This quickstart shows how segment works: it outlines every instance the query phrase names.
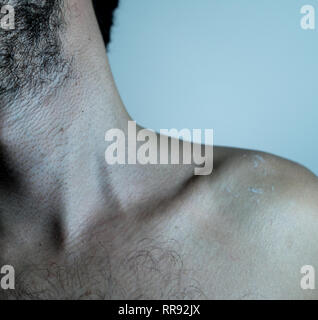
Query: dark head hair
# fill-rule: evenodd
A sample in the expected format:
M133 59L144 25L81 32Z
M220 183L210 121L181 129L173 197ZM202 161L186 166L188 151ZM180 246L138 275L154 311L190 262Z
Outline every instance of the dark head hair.
M93 3L96 15L103 37L106 47L107 47L111 39L110 34L111 29L113 22L114 12L118 6L119 4L119 0L93 0Z

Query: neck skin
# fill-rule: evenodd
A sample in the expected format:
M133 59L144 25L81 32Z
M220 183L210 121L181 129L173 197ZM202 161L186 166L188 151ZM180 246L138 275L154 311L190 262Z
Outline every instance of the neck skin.
M138 166L111 167L106 164L104 155L107 146L104 138L107 130L114 128L127 132L127 122L131 120L122 103L113 80L102 39L98 27L91 2L84 0L69 0L68 4L67 31L63 39L64 49L67 54L73 57L76 76L68 80L66 85L55 90L53 94L37 100L33 99L26 104L17 103L1 113L0 134L0 144L6 159L12 168L19 188L15 191L41 208L37 212L58 212L66 223L65 228L69 234L81 233L80 227L96 213L109 214L116 212L127 212L133 208L137 208L141 201L150 200L155 193L159 201L167 197L157 189L160 179L171 180L171 188L183 182L193 174L193 168L180 166L180 174L174 172L173 179L171 173L176 167L157 170Z

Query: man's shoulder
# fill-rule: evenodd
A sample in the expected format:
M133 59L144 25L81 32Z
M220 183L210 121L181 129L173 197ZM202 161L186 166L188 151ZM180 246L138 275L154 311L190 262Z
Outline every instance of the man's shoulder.
M198 197L201 203L209 201L199 219L197 237L205 244L210 256L211 265L220 259L225 266L234 266L233 276L240 272L249 272L257 278L251 277L264 296L282 298L316 298L316 293L307 294L300 289L301 267L308 264L318 267L317 249L318 211L318 188L317 177L305 168L295 163L263 152L236 150L228 159L216 165L215 170L210 178L202 178L198 189L206 191L202 202L202 192ZM215 256L215 246L223 248ZM263 275L259 280L257 275Z
M265 223L270 222L272 226L275 224L280 226L281 230L275 230L281 234L285 231L295 238L300 237L305 242L313 239L317 240L317 236L314 230L318 228L318 177L302 165L274 155L262 152L250 151L242 155L240 162L234 170L238 177L236 188L242 190L243 196L246 206L254 202L255 206L249 212L254 220ZM260 221L254 216L260 214ZM310 236L305 236L304 233Z
M258 203L262 202L263 206L270 209L273 205L286 207L287 202L308 210L314 210L318 213L318 178L310 171L301 165L286 159L267 153L257 151L236 149L231 156L225 159L224 164L216 166L214 174L211 179L213 182L213 176L223 182L221 184L227 193L233 195L234 190L239 194L243 197L247 198L258 198Z
M318 232L318 182L317 177L307 169L300 165L273 155L261 152L241 150L236 150L234 154L222 164L216 166L215 170L211 177L203 179L198 191L200 193L198 197L200 202L204 204L204 211L200 225L213 231L216 225L233 235L237 235L236 239L245 238L262 247L264 242L273 247L278 246L287 248L291 242L300 247L312 246L318 249Z
M259 158L263 157L264 161L264 182L274 186L273 190L275 194L275 184L277 187L279 200L292 202L302 208L312 209L316 210L318 215L318 180L316 175L300 164L269 154L256 152L251 155L252 158ZM263 176L260 172L256 175Z

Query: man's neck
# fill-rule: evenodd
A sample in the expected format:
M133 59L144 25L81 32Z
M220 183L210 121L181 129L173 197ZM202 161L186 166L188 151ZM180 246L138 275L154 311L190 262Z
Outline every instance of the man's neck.
M44 94L16 100L7 108L0 109L0 148L3 170L11 169L15 184L11 189L16 193L41 207L41 211L58 211L64 218L69 233L81 232L80 227L98 211L103 215L112 214L116 211L132 212L149 202L156 205L153 199L155 194L158 203L173 195L183 183L193 175L193 168L189 166L178 166L177 172L175 166L133 166L111 166L106 164L105 157L106 144L105 133L110 129L119 129L127 135L129 116L123 105L116 88L108 62L102 40L94 20L86 17L94 14L90 5L85 1L70 1L72 19L79 20L69 24L71 26L65 37L64 50L67 56L71 57L73 72L63 86L48 90ZM163 180L166 185L165 189L160 188Z
M63 204L65 210L71 212L83 210L88 206L94 206L94 201L98 202L104 187L108 182L107 177L108 169L104 160L105 146L105 132L112 128L118 128L126 132L129 118L115 87L105 53L93 51L94 45L86 51L75 55L73 61L73 68L76 70L63 87L46 90L50 94L42 96L40 92L37 96L13 101L9 107L1 109L0 122L0 131L1 157L6 166L13 171L17 181L16 191L24 197L32 198L40 203L45 203L48 208ZM83 203L79 203L78 199L83 199Z

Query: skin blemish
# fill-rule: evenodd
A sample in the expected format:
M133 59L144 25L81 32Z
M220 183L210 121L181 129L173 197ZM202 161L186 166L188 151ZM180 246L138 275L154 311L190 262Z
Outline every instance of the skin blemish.
M254 168L258 168L260 164L265 163L265 162L264 158L259 155L254 155L253 160L254 164Z
M249 192L260 195L264 193L263 189L259 188L250 187L248 188Z
M227 193L229 193L231 195L235 198L239 198L239 195L233 192L234 191L230 188L232 187L227 186L225 189Z

